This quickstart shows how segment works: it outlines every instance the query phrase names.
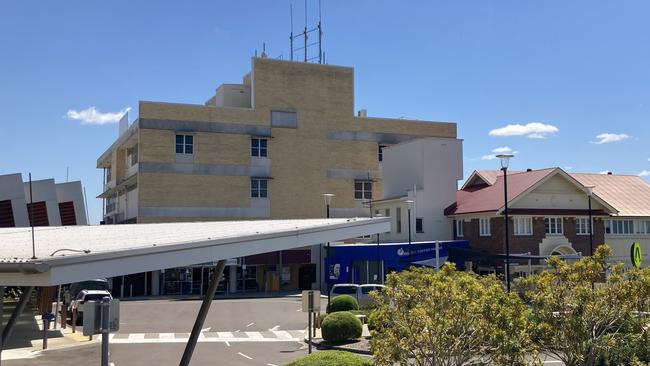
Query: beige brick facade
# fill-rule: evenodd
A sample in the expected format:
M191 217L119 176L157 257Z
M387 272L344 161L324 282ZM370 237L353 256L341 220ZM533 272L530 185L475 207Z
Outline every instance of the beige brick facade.
M354 179L373 178L373 199L382 198L381 167L377 157L379 144L390 144L428 136L456 138L456 124L449 123L354 117L354 73L353 68L253 58L251 74L245 77L245 83L251 85L251 108L219 107L215 105L195 105L153 102L140 102L135 135L138 144L139 166L137 172L137 222L157 222L251 218L308 218L325 216L322 193L335 193L332 209L336 216L369 214L360 200L354 200ZM278 127L272 124L271 114L275 110L296 112L296 127ZM175 134L193 135L193 154L180 155L175 153ZM268 199L251 199L251 178L268 178ZM118 146L111 162L98 161L98 167L117 166L118 178L126 178L123 149ZM251 158L251 138L266 138L268 143L267 158ZM215 213L208 216L194 216L203 209L214 209ZM214 97L208 103L215 103Z

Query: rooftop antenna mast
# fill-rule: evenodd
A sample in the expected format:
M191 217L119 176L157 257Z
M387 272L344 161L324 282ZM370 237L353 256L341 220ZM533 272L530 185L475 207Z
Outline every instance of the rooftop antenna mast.
M318 15L319 19L316 27L308 30L307 23L307 18L308 14L307 5L307 0L305 0L304 10L305 12L305 23L303 32L296 34L293 31L293 8L291 3L290 6L290 19L291 23L290 42L290 53L291 61L294 61L294 52L303 51L303 62L317 62L322 65L323 61L322 40L323 36L321 18L321 1L318 2ZM317 41L310 43L309 42L310 33L318 32ZM310 57L309 52L309 48L314 48L318 46L318 55ZM294 48L294 41L298 41L302 37L303 45L302 47Z

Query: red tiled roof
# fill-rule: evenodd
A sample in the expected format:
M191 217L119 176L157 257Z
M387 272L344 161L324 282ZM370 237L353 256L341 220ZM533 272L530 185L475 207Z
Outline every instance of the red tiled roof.
M571 173L571 177L584 186L594 185L594 195L606 203L618 212L617 216L637 217L642 216L650 216L650 185L641 178L637 176L605 174L581 173ZM445 215L454 215L485 212L492 212L500 210L503 206L503 175L501 170L479 170L474 172L489 185L473 185L457 191L456 203L445 210ZM516 197L559 168L551 168L539 170L508 173L508 202L512 201Z
M497 211L504 206L504 185L503 174L499 171L480 171L481 176L486 179L494 179L491 185L471 186L457 192L456 199L456 203L444 210L446 215L455 215L472 213ZM508 173L508 203L516 197L526 191L553 172L559 168L550 168L526 172L518 172Z

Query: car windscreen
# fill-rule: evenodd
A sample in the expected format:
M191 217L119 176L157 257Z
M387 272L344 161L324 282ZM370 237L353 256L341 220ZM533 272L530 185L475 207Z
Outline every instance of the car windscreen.
M103 298L104 297L109 295L103 294L87 294L84 300L87 301L101 301Z
M75 294L82 290L104 290L109 291L108 281L83 281L81 282L72 284L70 287L70 292Z
M361 288L361 292L364 294L368 294L372 291L381 291L381 288L373 286L364 286L362 287Z
M357 290L357 287L353 286L338 286L333 289L333 293L340 294L356 294Z

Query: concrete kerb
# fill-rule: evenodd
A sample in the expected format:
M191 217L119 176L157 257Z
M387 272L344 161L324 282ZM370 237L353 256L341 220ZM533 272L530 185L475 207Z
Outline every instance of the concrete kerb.
M330 344L323 339L321 333L321 329L316 329L316 337L311 338L311 344L319 350L338 350L345 351L358 354L367 355L372 355L372 352L368 349L359 348L351 347L349 346L359 343L360 341L343 344ZM305 343L309 344L309 334L306 332L304 339ZM371 338L367 335L362 335L361 339L368 339ZM367 332L367 327L364 323L364 331Z

